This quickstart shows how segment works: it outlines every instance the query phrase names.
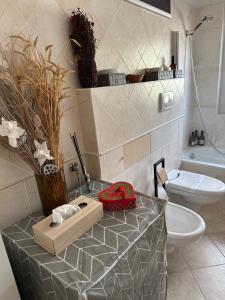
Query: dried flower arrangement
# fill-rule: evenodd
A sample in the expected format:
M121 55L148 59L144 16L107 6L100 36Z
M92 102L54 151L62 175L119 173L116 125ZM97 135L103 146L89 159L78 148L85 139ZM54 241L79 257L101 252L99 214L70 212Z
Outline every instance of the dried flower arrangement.
M97 84L97 71L95 59L96 47L96 40L94 36L94 24L93 20L78 8L77 10L73 11L71 17L69 18L70 28L71 32L69 36L71 40L74 53L78 58L78 74L82 87L86 88L95 87Z
M6 49L0 46L0 144L6 147L11 151L16 152L33 170L35 174L41 198L43 210L46 215L50 214L53 208L66 202L67 198L64 179L62 174L63 160L59 147L59 143L60 121L62 116L61 103L62 99L67 96L64 91L64 78L70 72L59 65L53 62L51 57L52 45L46 47L43 54L37 47L37 38L33 40L19 36L12 36L9 44Z

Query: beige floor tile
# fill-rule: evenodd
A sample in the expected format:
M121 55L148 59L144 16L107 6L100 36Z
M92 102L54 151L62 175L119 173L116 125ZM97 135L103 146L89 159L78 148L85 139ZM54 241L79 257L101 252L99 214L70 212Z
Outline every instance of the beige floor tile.
M187 264L186 263L179 250L175 249L172 253L167 255L167 261L168 265L167 267L168 273L170 273L181 272L189 269Z
M203 218L206 224L206 233L213 233L225 231L225 212L218 203L214 205L208 205L204 206L198 210L198 212Z
M217 266L195 270L194 269L193 274L206 300L221 300L225 299L225 265L220 265L222 266Z
M197 209L198 213L202 214L206 214L215 216L219 213L221 212L221 208L219 204L217 203L212 205L204 205L201 207Z
M200 241L188 247L182 249L181 251L182 255L187 263L191 269L206 267L218 265L223 264L225 263L225 258L218 249L212 241L206 236L204 236Z
M190 271L183 271L185 272L173 273L169 274L168 277L168 289L167 300L204 300L204 298L202 294Z
M225 232L220 232L211 234L208 235L211 240L212 240L222 253L225 257Z
M225 214L221 212L221 213L216 216L206 216L202 215L203 218L206 224L206 233L208 234L220 232L225 232Z

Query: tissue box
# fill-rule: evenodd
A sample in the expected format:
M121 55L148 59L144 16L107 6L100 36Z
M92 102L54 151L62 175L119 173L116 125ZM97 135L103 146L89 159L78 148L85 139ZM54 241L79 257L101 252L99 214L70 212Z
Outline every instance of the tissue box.
M86 203L87 205L75 214L69 218L63 223L52 227L50 225L52 222L52 215L49 216L33 226L33 230L34 238L35 242L52 254L56 255L63 251L68 246L77 239L90 229L90 228L103 218L103 207L102 203L85 196L81 196L70 202L70 204L74 205L78 205L82 203Z

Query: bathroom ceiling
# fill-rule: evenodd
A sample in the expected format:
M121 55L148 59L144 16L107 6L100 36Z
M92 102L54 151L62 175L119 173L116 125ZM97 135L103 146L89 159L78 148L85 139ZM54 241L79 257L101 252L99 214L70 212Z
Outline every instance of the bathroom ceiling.
M220 3L225 1L225 0L224 1L222 0L183 0L186 2L190 4L195 7L200 7L211 4Z

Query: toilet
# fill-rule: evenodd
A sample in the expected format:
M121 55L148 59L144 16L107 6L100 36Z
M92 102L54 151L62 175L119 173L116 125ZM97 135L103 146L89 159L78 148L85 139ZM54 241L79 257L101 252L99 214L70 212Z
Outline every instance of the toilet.
M189 208L198 208L202 206L202 205L213 204L219 201L225 200L225 184L221 181L214 178L208 176L190 172L181 170L173 170L168 173L168 180L165 188L170 200L171 201Z

